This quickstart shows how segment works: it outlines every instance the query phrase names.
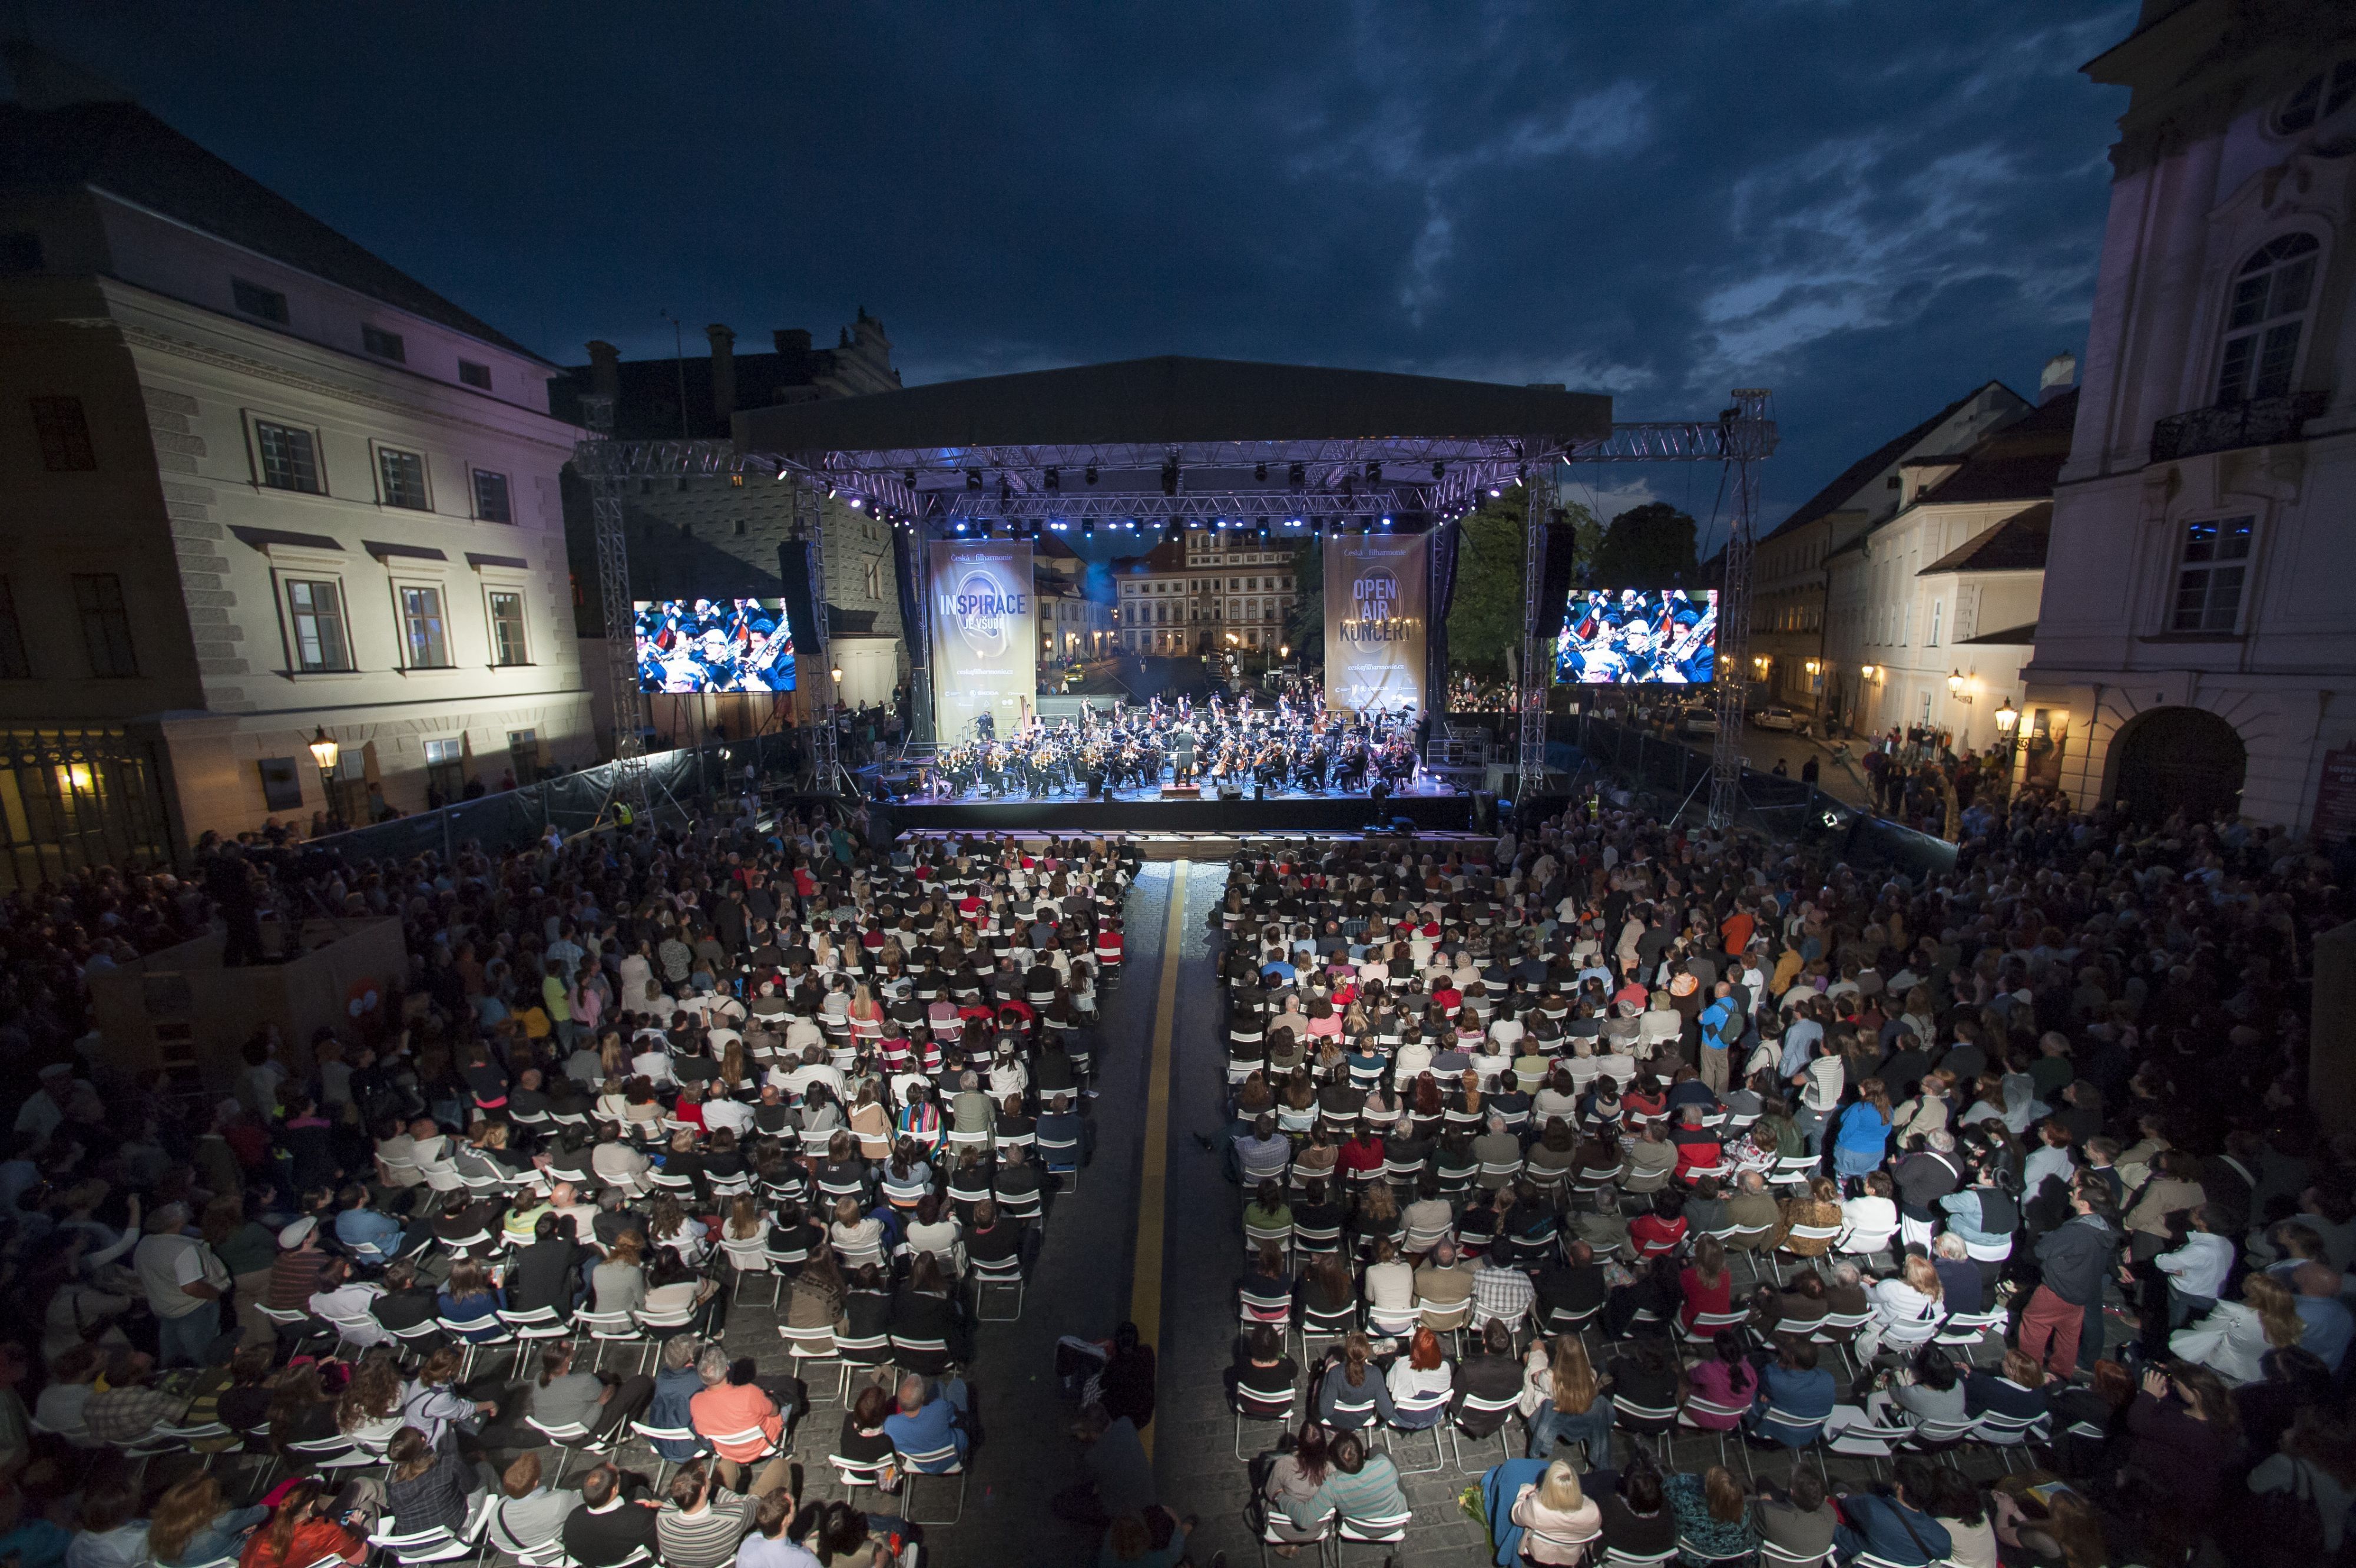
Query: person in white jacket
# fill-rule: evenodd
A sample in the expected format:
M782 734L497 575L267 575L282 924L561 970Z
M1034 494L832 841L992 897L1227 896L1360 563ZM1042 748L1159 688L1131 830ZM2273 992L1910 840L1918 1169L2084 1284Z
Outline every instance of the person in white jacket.
M2177 1358L2207 1367L2229 1384L2237 1385L2262 1380L2262 1359L2268 1349L2297 1344L2306 1328L2287 1287L2272 1275L2253 1273L2244 1282L2241 1302L2221 1301L2206 1316L2171 1335L2169 1348Z

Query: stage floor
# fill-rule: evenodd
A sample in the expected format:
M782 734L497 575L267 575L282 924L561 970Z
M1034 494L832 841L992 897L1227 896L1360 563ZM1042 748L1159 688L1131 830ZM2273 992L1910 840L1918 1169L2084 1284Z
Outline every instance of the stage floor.
M870 818L887 838L904 831L1196 832L1229 835L1256 832L1344 832L1464 830L1473 826L1473 795L1443 788L1374 800L1364 795L1321 795L1292 790L1258 800L1167 800L1155 791L1126 790L1100 800L1071 796L1043 799L931 799L869 802Z

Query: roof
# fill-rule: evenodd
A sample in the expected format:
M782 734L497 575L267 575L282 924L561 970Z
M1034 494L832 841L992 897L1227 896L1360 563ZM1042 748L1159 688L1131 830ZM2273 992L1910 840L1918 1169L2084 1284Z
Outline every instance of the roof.
M2051 501L2035 505L1984 532L1918 571L1918 575L1952 573L2041 570L2045 566L2052 512Z
M1794 531L1839 509L1878 473L1898 462L1906 452L1997 382L1992 381L1972 390L1919 424L1850 465L1764 537L1772 539Z
M1110 568L1117 575L1148 575L1187 571L1183 536L1174 536L1162 542L1141 555L1115 558Z
M2079 389L2072 387L2057 393L2022 417L1994 431L1966 451L1961 467L1922 492L1918 501L1941 505L2051 499L2060 469L2069 456L2075 421Z
M1464 439L1537 434L1569 441L1604 438L1612 429L1612 400L1606 395L1388 372L1165 356L1124 361L957 381L822 403L744 410L735 419L740 444L746 449L778 452L872 451L964 446L1416 438Z
M356 292L546 365L544 360L180 134L134 102L82 101L34 111L17 103L0 104L0 187L91 187Z
M1958 640L1958 646L2033 646L2036 639L2037 623L2033 621L2025 625Z

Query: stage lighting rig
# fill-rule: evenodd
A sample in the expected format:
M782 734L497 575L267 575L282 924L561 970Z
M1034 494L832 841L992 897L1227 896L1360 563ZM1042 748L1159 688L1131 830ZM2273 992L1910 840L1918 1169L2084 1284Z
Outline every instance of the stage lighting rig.
M1305 463L1294 462L1290 465L1288 475L1289 488L1294 490L1305 489L1306 478Z
M1161 488L1165 497L1176 497L1179 487L1179 464L1174 456L1165 461L1161 470Z
M1042 481L1044 490L1050 493L1060 493L1060 470L1054 467L1049 467L1043 471Z
M999 484L999 496L1002 505L1011 503L1012 497L1012 488L1011 482L1011 476L1001 473Z
M1098 467L1092 463L1086 466L1084 472L1085 482L1091 487L1098 482Z
M966 488L969 492L979 492L984 488L981 471L977 468L966 470Z
M1444 477L1446 466L1444 461L1436 460L1431 464L1430 474L1433 481L1440 481Z
M1265 461L1255 463L1254 477L1256 482L1265 482L1268 477L1268 467Z
M1381 483L1383 468L1379 460L1366 462L1364 471L1364 477L1370 485Z

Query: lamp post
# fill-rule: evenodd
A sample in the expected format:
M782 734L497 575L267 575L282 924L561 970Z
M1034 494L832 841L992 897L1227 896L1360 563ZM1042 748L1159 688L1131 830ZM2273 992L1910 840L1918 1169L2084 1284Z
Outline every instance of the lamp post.
M315 739L307 746L320 774L330 828L342 827L342 816L334 781L340 753L339 743L326 734L323 726L315 726Z

